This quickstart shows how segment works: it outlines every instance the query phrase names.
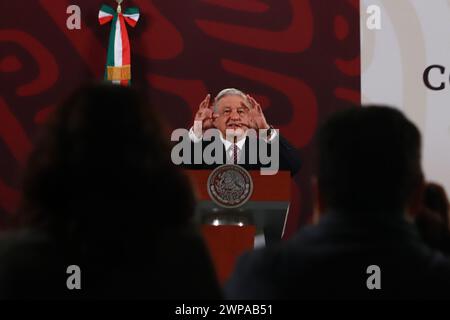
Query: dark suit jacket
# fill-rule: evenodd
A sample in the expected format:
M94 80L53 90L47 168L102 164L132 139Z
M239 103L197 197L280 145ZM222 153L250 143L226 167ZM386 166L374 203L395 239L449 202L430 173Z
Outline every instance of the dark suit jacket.
M401 218L390 222L362 218L358 220L331 212L316 226L306 227L290 240L275 246L253 251L241 257L232 276L225 289L226 297L233 299L304 299L327 298L335 299L348 298L364 299L381 298L450 298L450 259L424 245L415 228ZM368 290L366 282L372 273L368 274L366 268L372 264L380 267L381 290Z
M298 152L285 138L278 134L275 139L279 139L279 171L290 171L291 176L295 175L301 167L301 161ZM270 167L270 164L261 164L259 157L257 164L250 164L249 158L250 142L247 138L244 145L245 153L245 161L241 166L248 170L258 170L263 167ZM192 151L191 160L191 164L183 164L182 167L186 169L213 169L221 165L221 164L194 164L194 156ZM271 152L271 143L267 143L263 140L259 138L259 143L263 143L267 145L268 153L270 156ZM202 141L197 143L202 144L202 152L206 146L213 142L211 141ZM223 146L223 157L222 164L227 163L226 162L226 157L225 146ZM259 153L259 148L260 144L257 144L258 155ZM193 151L194 146L193 141L191 145Z

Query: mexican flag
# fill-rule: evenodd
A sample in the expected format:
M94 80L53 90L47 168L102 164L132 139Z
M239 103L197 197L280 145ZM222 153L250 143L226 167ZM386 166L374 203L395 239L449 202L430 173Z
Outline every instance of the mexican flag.
M130 25L132 28L136 25L139 19L139 8L127 8L122 14L120 7L117 11L107 5L102 5L98 16L100 24L103 25L111 21L112 21L112 26L109 39L109 43L107 53L107 57L105 75L105 79L113 83L126 86L130 84L131 76L131 56L129 39L126 24Z

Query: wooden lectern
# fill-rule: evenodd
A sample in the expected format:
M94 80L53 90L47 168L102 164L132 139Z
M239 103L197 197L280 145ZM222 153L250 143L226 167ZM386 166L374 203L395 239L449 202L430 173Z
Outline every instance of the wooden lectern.
M291 195L290 191L291 179L289 171L280 171L275 175L261 175L259 170L249 171L253 181L253 192L248 202L236 209L229 209L221 207L213 201L208 194L207 185L208 178L212 170L185 170L195 188L198 201L195 217L196 222L200 224L203 235L211 254L219 281L222 285L228 278L233 270L237 259L243 252L254 248L256 235L264 240L266 246L280 241L285 228Z

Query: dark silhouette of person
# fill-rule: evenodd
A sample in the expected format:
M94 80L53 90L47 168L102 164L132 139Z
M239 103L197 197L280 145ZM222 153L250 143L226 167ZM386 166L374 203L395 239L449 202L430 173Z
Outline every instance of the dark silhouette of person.
M447 195L444 189L441 185L434 183L427 183L425 187L423 198L423 205L416 218L415 222L420 234L426 243L431 247L439 250L447 255L450 255L450 240L449 219L448 215L449 211L449 204Z
M31 155L24 175L22 204L14 225L21 229L2 236L0 243L0 298L70 298L181 299L213 299L222 297L208 252L196 228L191 223L195 205L195 200L188 180L171 161L169 144L160 120L146 98L135 89L105 84L85 85L75 92L56 110L46 125ZM81 289L68 290L67 283L76 284L75 273L66 271L73 264L81 269Z
M442 220L444 225L448 228L449 222L449 200L444 188L440 185L435 183L427 183L425 187L423 201L426 208L435 212L440 216Z
M431 249L423 243L411 219L417 209L423 187L423 176L421 166L421 140L419 131L400 111L382 106L370 106L362 108L350 108L334 115L323 125L318 136L318 199L321 216L318 224L301 229L294 237L276 246L260 249L244 254L239 260L232 276L225 289L226 297L234 299L346 299L450 298L450 261L440 253Z

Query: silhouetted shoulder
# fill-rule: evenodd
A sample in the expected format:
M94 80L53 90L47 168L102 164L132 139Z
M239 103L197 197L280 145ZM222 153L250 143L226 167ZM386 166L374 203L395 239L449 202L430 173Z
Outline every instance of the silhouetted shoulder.
M159 298L168 299L222 299L222 293L218 284L213 264L206 246L199 232L194 226L190 228L174 228L169 230L159 237L157 246L156 246L154 266L155 270L158 275L158 282L161 290Z
M62 255L45 234L37 231L27 230L24 230L14 233L3 234L0 238L0 281L0 299L33 299L64 298L64 294L67 290L66 283L66 270L67 266Z

